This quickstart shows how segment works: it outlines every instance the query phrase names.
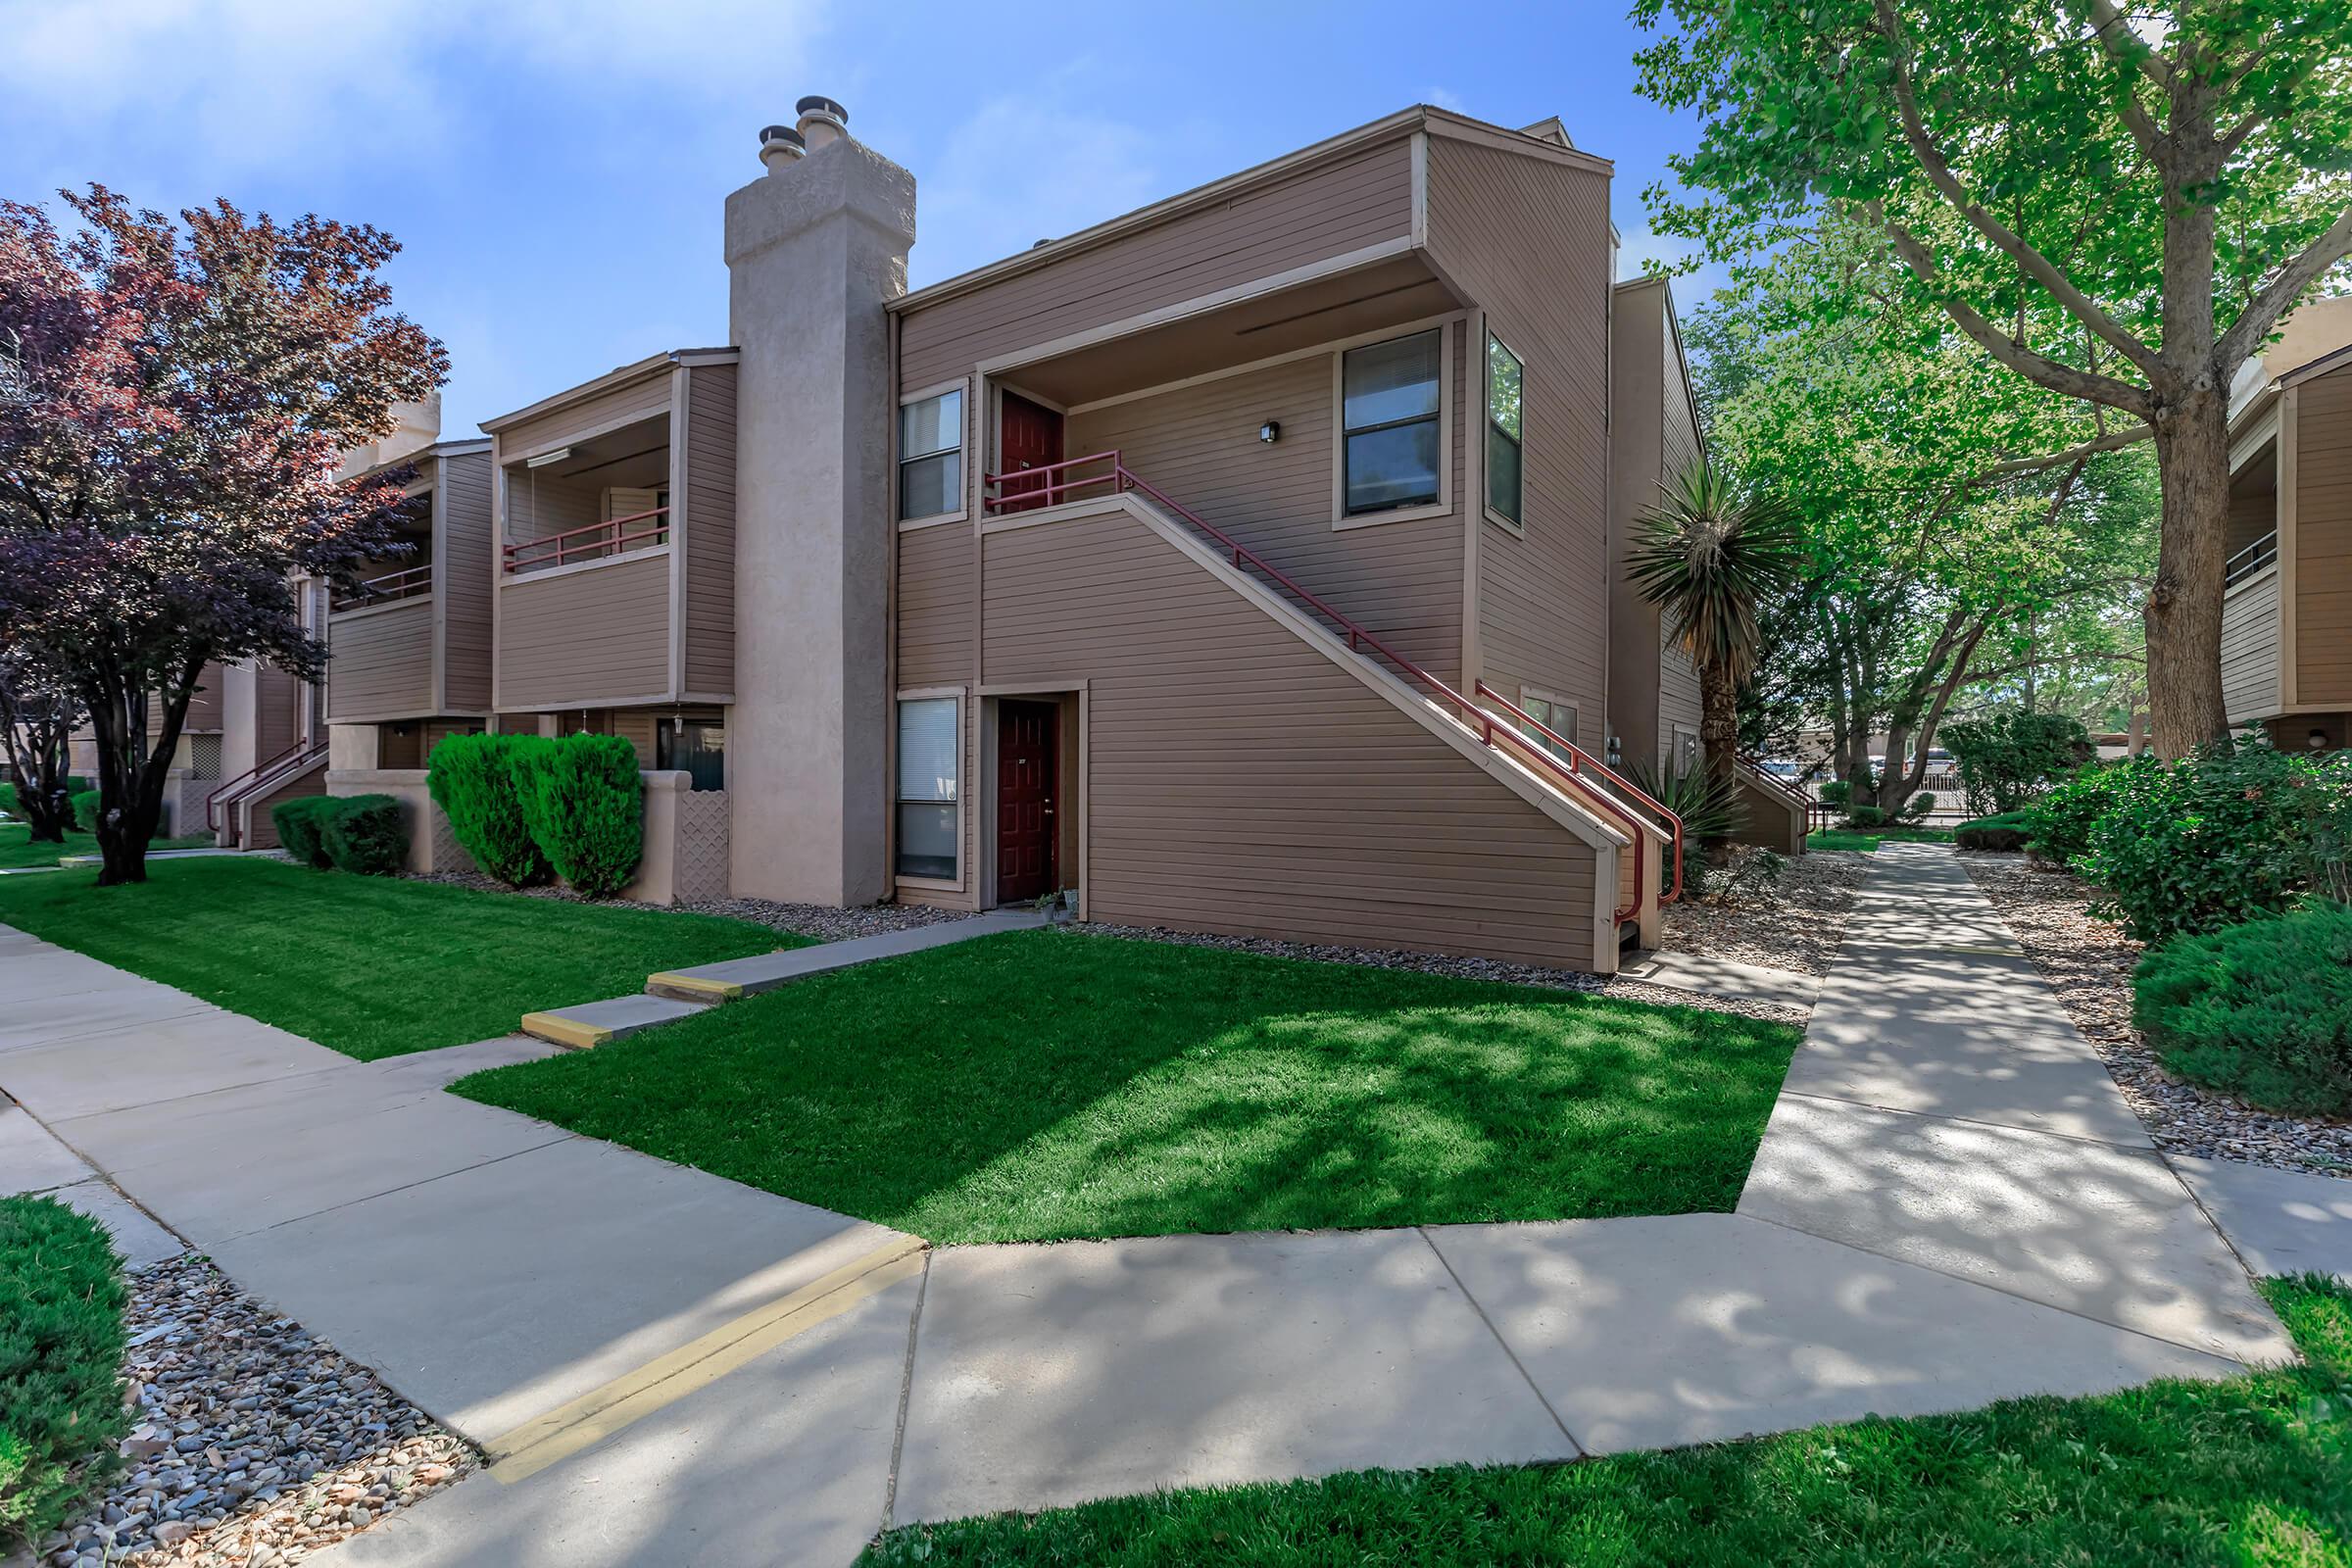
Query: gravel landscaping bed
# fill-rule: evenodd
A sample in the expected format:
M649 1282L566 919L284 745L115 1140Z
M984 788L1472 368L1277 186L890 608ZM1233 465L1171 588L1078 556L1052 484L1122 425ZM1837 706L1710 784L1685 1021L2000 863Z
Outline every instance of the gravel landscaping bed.
M1787 858L1778 886L1743 892L1735 904L1721 905L1710 899L1688 899L1663 908L1663 947L1815 976L1826 974L1839 943L1858 887L1870 869L1871 856L1862 852L1816 850Z
M2141 950L2117 924L2090 916L2086 885L2068 872L2034 867L2021 855L1976 853L1958 857L2012 931L2082 1034L2089 1040L2157 1145L2169 1152L2352 1178L2352 1123L2288 1116L2262 1110L2169 1074L2132 1024L2132 974Z
M881 905L848 908L752 899L687 901L674 906L632 905L627 907L729 917L826 942L901 931L971 917L968 911L908 905ZM435 882L481 891L581 903L612 901L588 901L573 890L554 885L514 889L477 872L458 873L407 874L410 880Z
M1534 985L1606 996L1652 1004L1684 1006L1804 1026L1810 1010L1767 1002L1712 996L1681 989L1562 969L1400 950L1374 950L1099 923L1082 923L1070 929L1113 937L1226 950L1265 956L1420 972L1463 979Z
M135 1413L122 1472L90 1517L43 1544L37 1561L60 1568L172 1565L253 1568L294 1563L458 1479L476 1463L471 1449L332 1348L239 1291L205 1259L189 1255L131 1275L125 1397Z

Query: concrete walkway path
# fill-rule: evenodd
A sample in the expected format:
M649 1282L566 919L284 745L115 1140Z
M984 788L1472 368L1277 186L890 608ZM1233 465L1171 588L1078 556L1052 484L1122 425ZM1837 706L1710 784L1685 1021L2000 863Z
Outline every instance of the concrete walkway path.
M912 1250L911 1239L438 1093L460 1073L544 1049L511 1040L361 1065L67 954L0 934L0 1083L51 1131L239 1279L492 1451L491 1467L328 1553L336 1565L847 1563L879 1527L1142 1490L1453 1462L1537 1461L1738 1437L1833 1420L1960 1409L2020 1393L2097 1393L2162 1376L2223 1377L2292 1351L2205 1210L2153 1150L1990 908L1944 851L1885 848L1734 1215Z

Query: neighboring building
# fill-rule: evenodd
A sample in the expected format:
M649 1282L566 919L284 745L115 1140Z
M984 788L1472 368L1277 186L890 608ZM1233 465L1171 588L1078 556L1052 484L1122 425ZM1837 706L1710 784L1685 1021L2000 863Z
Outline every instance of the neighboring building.
M2245 365L2232 391L2230 511L2223 631L2223 675L2227 715L2232 724L2260 723L2281 749L2333 749L2352 744L2352 295L2308 301L2282 322L2281 339Z
M388 765L386 724L587 730L629 736L648 772L646 899L724 894L846 906L894 899L975 909L1070 891L1087 918L1614 969L1620 939L1653 941L1672 832L1600 764L1614 735L1667 763L1696 693L1649 616L1612 633L1612 470L1648 486L1698 449L1679 345L1660 284L1615 289L1608 163L1574 148L1556 121L1515 131L1421 107L909 295L914 179L847 134L839 105L804 99L799 125L762 133L764 174L727 200L731 347L664 352L486 422L489 538L436 532L429 562L436 599L473 570L490 600L487 702L460 701L458 641L411 634L403 707L353 675L351 630L401 606L339 610L331 715L374 728L370 765L336 770L334 788L404 790L442 839L416 771ZM1612 304L1640 315L1615 334L1647 362L1612 377ZM1613 641L1646 649L1641 671L1612 682Z

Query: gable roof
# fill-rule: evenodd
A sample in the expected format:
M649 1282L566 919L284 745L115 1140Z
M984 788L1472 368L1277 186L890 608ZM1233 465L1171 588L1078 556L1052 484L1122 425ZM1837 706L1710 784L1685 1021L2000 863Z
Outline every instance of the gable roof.
M1220 203L1373 144L1423 132L1607 173L1613 172L1613 163L1575 148L1555 116L1524 130L1513 130L1429 105L1416 105L1335 136L1086 228L913 291L886 305L894 313L922 308L1027 271L1205 207Z

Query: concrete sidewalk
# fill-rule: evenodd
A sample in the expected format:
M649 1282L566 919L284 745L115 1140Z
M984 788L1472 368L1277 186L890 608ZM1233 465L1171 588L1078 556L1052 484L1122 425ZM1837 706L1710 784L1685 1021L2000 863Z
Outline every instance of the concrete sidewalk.
M493 1466L329 1553L340 1564L847 1564L879 1527L1152 1489L1443 1463L1535 1461L1738 1437L1835 1420L1966 1408L2015 1394L2102 1392L2161 1376L2221 1377L2292 1352L2229 1248L2146 1140L1989 907L1943 851L1884 848L1735 1214L1352 1232L1159 1238L906 1252L910 1239L438 1093L458 1074L543 1049L514 1039L362 1065L26 939L0 933L0 998L79 1003L0 1026L0 1087L237 1278L492 1451Z

